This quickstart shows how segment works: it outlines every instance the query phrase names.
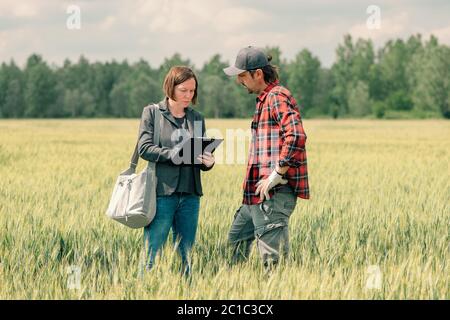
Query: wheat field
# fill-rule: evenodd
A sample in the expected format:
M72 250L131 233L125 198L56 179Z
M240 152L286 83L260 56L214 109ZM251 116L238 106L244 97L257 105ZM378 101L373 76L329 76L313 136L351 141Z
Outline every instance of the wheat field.
M170 240L157 267L150 272L142 272L142 230L129 229L107 218L105 212L117 174L127 168L137 135L139 119L71 120L0 120L0 299L449 299L449 247L450 203L449 176L450 122L441 120L402 121L348 120L305 120L311 200L299 200L290 221L290 254L273 273L265 274L255 246L249 261L236 265L229 265L230 252L227 242L227 234L234 214L242 199L241 187L245 172L245 164L217 164L213 170L202 174L204 193L201 201L199 227L193 254L193 273L191 279L186 279L178 273L179 258L174 251ZM207 128L227 129L248 128L251 120L207 120ZM137 168L141 169L146 165L142 160Z

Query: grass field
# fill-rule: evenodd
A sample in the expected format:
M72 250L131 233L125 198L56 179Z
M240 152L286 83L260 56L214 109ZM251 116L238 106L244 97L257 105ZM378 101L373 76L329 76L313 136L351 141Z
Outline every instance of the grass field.
M450 201L449 174L450 122L437 120L412 121L318 120L305 120L311 200L299 200L290 222L290 256L273 274L265 275L255 248L248 263L232 266L227 263L230 254L226 240L233 215L240 204L245 165L218 164L212 171L203 174L204 196L201 201L200 218L196 244L193 254L193 275L190 283L177 273L178 258L169 245L157 268L140 278L140 263L142 256L142 230L131 230L107 218L105 212L116 176L127 167L137 134L139 120L0 120L0 299L335 299L449 299L449 249ZM250 120L207 120L208 128L249 128ZM370 286L374 268L379 270L380 287ZM142 160L139 169L146 165Z

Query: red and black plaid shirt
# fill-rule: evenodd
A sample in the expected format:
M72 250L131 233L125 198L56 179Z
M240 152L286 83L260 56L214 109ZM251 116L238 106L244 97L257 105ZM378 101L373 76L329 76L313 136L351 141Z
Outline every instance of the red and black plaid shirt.
M250 148L246 175L243 186L244 190L243 204L257 204L261 202L259 195L255 195L256 183L260 180L268 177L278 163L280 167L289 166L288 170L283 177L288 180L288 184L297 196L304 199L309 199L309 192L305 144L307 136L304 131L300 114L296 101L288 90L282 86L276 81L268 86L256 99L256 109L251 126L252 130L252 140ZM278 185L269 192L270 196L282 186Z

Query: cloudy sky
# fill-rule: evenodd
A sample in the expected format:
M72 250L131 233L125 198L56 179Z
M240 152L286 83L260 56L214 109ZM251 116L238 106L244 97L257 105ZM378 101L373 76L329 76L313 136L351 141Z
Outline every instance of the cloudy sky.
M335 1L325 0L304 1L286 0L127 0L88 0L80 1L42 0L0 0L0 61L9 61L12 57L21 67L32 52L42 54L45 60L60 65L65 58L77 60L82 53L91 61L121 60L126 59L130 62L143 58L156 68L164 59L178 52L185 58L189 58L198 68L216 53L221 54L225 61L234 62L235 55L240 48L247 45L266 46L279 46L284 57L290 60L303 48L307 48L320 58L323 65L330 66L334 60L336 46L347 32L356 37L372 38L377 48L390 38L406 38L412 34L421 33L427 39L431 33L436 35L441 43L450 44L450 0L415 1L411 0L380 1L346 0ZM369 28L366 21L373 22L373 11L366 13L370 4L380 8L380 28ZM72 4L80 9L80 30L67 27L77 21L72 11L67 11Z

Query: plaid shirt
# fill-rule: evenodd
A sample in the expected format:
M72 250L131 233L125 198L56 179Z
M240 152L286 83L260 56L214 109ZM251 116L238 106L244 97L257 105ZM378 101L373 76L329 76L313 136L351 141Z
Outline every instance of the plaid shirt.
M251 126L252 130L252 140L249 152L249 156L245 180L243 185L244 191L243 204L257 204L261 202L259 195L255 195L256 183L260 180L268 177L278 163L280 167L289 166L288 171L282 176L288 180L288 184L297 196L304 199L309 199L309 193L306 150L305 149L306 135L304 131L300 114L296 101L288 90L282 86L276 81L268 86L256 99L256 109ZM268 192L271 196L283 186L278 185Z

